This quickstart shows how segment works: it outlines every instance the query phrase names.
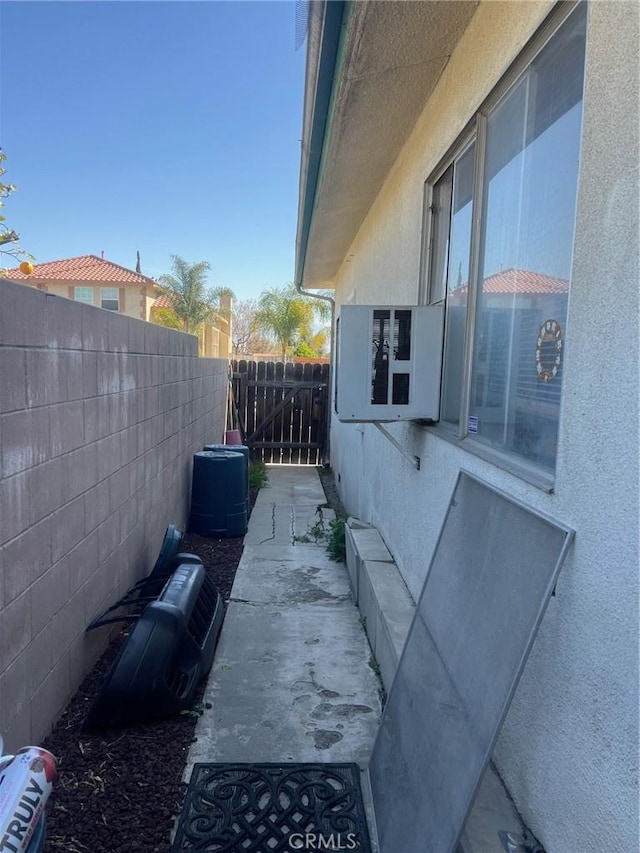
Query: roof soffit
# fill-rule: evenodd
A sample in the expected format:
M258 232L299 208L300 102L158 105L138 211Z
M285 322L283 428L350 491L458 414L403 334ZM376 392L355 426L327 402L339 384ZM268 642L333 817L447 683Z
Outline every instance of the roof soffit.
M352 4L345 48L325 139L304 267L304 285L308 287L331 286L352 241L417 120L477 6L476 0L452 0L446 3L435 0L396 3L367 0Z

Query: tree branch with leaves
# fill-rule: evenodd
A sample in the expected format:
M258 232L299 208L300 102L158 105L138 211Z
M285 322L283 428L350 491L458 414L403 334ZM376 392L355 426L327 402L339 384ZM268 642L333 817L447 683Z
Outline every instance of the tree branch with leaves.
M6 216L1 212L5 206L5 201L14 192L18 189L16 185L4 182L3 180L6 170L3 165L7 158L5 153L0 148L0 254L19 260L20 258L33 259L33 256L28 253L18 245L19 235L6 224ZM33 267L29 260L25 260L20 266L21 272L28 274L33 271Z

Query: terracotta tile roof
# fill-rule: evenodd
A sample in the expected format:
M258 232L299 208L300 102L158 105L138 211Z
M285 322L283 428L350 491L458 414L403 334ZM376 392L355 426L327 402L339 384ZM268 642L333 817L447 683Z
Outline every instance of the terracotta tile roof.
M504 294L512 293L525 294L543 294L569 292L569 281L526 270L508 269L495 274L485 280L482 288L483 293Z
M17 268L8 270L3 274L15 281L36 284L40 282L103 282L144 286L157 286L153 279L109 261L93 255L85 255L66 259L36 264L32 274L28 275L23 274Z
M172 303L170 295L166 294L160 294L155 300L152 307L155 308L168 308L172 307Z

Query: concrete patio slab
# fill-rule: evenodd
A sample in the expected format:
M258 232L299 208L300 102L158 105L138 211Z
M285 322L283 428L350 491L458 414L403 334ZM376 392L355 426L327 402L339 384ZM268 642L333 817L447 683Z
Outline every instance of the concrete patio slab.
M274 465L268 466L269 474L269 485L259 491L255 506L291 504L299 507L305 505L322 505L326 503L326 498L319 478L314 468L310 466L292 465ZM278 476L273 476L276 471Z
M231 596L231 600L257 604L277 604L281 606L297 607L316 602L329 604L345 602L354 606L346 572L342 576L336 565L324 557L324 553L316 556L308 556L300 563L290 559L272 559L250 555L246 558L251 560L256 574L252 577L245 573L236 579ZM296 554L302 549L296 549Z
M270 488L261 490L253 511L214 662L204 696L205 710L199 719L183 777L188 780L195 762L356 762L360 765L364 801L370 827L373 853L378 850L367 770L380 721L380 683L372 667L371 651L351 592L346 564L331 562L323 544L300 543L294 522L312 518L325 498L314 468L270 467ZM498 837L498 830L522 831L522 826L492 767L487 772L462 839L462 853L498 853L503 849ZM387 582L394 567L387 562L360 560L366 572L364 595L379 612L374 620L368 612L367 627L373 634L372 641L379 645L385 632L387 648L398 651L406 626L408 600L396 590L389 591ZM365 535L363 544L387 560L379 539ZM386 676L389 681L397 663L395 659ZM386 668L383 650L381 668Z
M294 542L293 546L265 543L258 545L245 544L242 554L252 559L264 559L293 562L299 565L311 560L316 565L323 565L336 567L336 563L332 561L321 543L308 543ZM346 568L344 563L339 563L341 573L346 574ZM244 573L237 573L236 583L242 578Z
M199 720L196 732L197 740L190 749L189 761L248 762L268 761L327 762L355 761L367 765L379 722L380 709L376 679L369 665L369 649L351 605L312 604L294 608L231 602L205 698L212 706Z
M314 468L275 466L269 468L270 486L260 491L252 516L204 700L209 705L197 723L196 740L190 750L185 779L195 762L352 762L367 767L380 719L379 681L371 665L371 651L351 596L345 564L329 561L324 544L298 543L296 520L306 525L326 499ZM324 519L334 517L324 509Z
M293 541L293 509L291 505L281 505L277 519L274 510L274 505L262 503L259 507L256 503L251 515L249 527L244 540L244 545L291 545Z
M255 506L251 518L251 523L244 540L244 545L290 545L308 540L312 542L323 530L328 531L330 522L335 519L335 513L331 510L314 503L301 505L282 503L284 504L264 503Z

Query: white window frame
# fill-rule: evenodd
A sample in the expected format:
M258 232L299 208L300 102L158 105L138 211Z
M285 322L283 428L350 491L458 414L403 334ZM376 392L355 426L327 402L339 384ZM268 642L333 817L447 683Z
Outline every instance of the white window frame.
M481 105L472 119L424 183L420 272L418 292L420 304L436 304L447 300L436 294L431 297L432 283L430 279L434 237L433 192L436 185L454 163L475 140L474 182L469 270L469 287L466 322L460 417L459 427L443 422L426 428L437 431L443 438L454 441L479 456L547 491L553 491L555 475L511 453L477 441L469 430L470 400L476 325L479 271L482 240L484 177L487 119L490 113L518 82L528 68L579 5L586 4L586 0L568 0L553 11ZM442 371L446 368L443 358Z
M74 300L80 302L84 304L94 305L95 294L94 293L94 288L91 286L74 286ZM79 295L79 291L85 291L84 297ZM88 297L90 294L90 300Z
M120 311L120 297L119 288L115 287L100 287L100 307L107 310L118 312ZM110 302L117 302L117 308L106 308L104 304L105 301ZM115 293L115 297L111 296L105 296L105 291L111 293Z

